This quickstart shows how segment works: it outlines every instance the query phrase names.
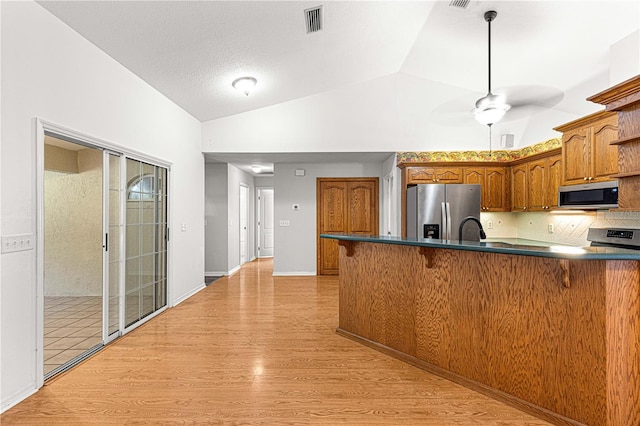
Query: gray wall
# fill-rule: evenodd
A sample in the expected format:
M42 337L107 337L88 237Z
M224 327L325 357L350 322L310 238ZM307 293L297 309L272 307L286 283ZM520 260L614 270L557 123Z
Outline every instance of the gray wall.
M274 216L275 224L274 275L316 275L316 177L380 177L380 188L382 188L382 163L349 164L281 163L275 165L274 176ZM295 176L295 169L305 169L305 176ZM281 220L290 220L290 227L278 226ZM292 211L292 204L300 204L300 211Z
M226 275L228 271L228 239L227 235L228 211L228 199L227 195L228 185L227 169L228 167L226 163L207 163L205 166L205 219L206 223L205 230L205 275Z

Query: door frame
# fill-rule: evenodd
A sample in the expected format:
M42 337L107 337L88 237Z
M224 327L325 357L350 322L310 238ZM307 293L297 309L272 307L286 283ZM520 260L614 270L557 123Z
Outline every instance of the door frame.
M35 358L36 366L36 389L41 388L44 384L44 163L45 131L63 138L67 138L78 144L114 153L119 154L123 163L127 157L141 161L154 163L167 169L167 177L171 186L173 180L169 176L171 172L171 163L156 157L125 148L116 144L40 118L36 117L32 120L34 157L32 164L35 181L35 197L33 197L32 206L35 216L32 226L35 231L35 246L36 308L35 334L36 338L36 354ZM172 243L170 239L167 244L167 305L147 317L137 325L144 323L171 306L172 270ZM167 231L170 228L172 197L168 195ZM105 252L103 249L103 295L106 290L104 278L106 272L104 266ZM103 320L103 344L109 343L104 334L104 317ZM132 327L126 330L121 329L120 336L137 327ZM121 296L124 290L124 280L120 280ZM124 275L124 261L120 268L121 279ZM172 194L170 185L167 189L168 194ZM121 245L125 243L121 234ZM106 243L103 231L103 245ZM119 253L124 258L124 250ZM103 222L106 214L103 209ZM123 172L123 167L121 167L121 177Z

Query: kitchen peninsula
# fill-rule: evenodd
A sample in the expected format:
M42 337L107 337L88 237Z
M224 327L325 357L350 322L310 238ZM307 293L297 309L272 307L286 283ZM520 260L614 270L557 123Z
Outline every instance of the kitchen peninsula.
M323 234L322 238L337 239L340 247L339 333L409 363L504 401L556 424L564 425L617 426L640 424L640 251L590 247L580 249L483 242L470 242Z

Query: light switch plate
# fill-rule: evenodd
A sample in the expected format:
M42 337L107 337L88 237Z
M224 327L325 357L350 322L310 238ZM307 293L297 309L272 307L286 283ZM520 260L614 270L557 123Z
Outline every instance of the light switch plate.
M1 253L6 253L22 251L31 250L35 247L35 238L33 234L19 234L15 235L3 236L1 240L2 246Z
M288 220L280 220L279 222L279 226L283 227L287 227L290 226L290 221Z

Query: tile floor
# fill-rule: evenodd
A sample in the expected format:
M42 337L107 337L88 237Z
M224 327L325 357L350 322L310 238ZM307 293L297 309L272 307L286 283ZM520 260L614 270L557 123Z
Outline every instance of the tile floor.
M102 339L102 297L45 297L44 336L44 371L45 375L79 355L101 343Z

